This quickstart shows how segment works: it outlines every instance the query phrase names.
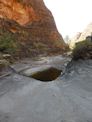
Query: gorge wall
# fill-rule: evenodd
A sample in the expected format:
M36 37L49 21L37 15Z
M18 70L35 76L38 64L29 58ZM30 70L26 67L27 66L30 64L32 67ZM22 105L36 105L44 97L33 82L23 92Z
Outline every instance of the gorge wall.
M73 49L76 43L86 40L86 38L92 36L92 21L91 23L87 25L87 26L84 30L84 31L80 33L81 32L78 33L70 40L69 45L71 49Z
M52 52L53 53L64 52L66 48L66 44L64 42L62 37L57 30L54 20L54 19L51 13L46 7L44 4L43 0L0 0L0 25L1 35L6 37L5 32L10 34L8 35L11 36L12 34L13 39L11 40L15 40L15 42L19 44L14 47L17 47L17 51L16 49L17 54L23 53L24 56L24 49L26 53L26 55L31 52L31 54L42 53L48 53ZM8 52L8 49L0 49L0 51L3 50L4 52ZM13 46L15 45L13 44L12 44ZM4 31L4 35L3 33ZM14 43L13 41L12 43ZM1 41L2 43L2 40Z

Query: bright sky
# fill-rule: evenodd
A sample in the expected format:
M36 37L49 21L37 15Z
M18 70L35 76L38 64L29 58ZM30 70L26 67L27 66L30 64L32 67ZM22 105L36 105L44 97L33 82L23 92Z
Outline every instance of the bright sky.
M44 1L46 5L52 12L54 16L56 23L57 27L59 31L62 35L64 38L67 34L68 35L71 37L75 35L76 35L77 32L79 32L83 31L86 26L91 22L92 22L92 0L44 0Z

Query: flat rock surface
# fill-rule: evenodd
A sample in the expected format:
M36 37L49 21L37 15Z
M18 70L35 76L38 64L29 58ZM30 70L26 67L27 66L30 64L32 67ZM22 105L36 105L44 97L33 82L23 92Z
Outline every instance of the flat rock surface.
M69 63L69 64L64 75L51 82L43 82L27 77L13 73L9 76L0 79L0 122L92 122L92 60L82 61L81 59L80 61L74 62Z

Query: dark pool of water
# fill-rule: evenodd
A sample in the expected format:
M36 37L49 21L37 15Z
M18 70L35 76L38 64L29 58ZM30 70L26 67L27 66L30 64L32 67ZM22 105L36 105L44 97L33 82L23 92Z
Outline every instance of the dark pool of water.
M31 77L38 80L46 82L52 81L56 79L58 76L59 78L59 76L61 73L63 71L52 67L43 71L39 71L30 76Z

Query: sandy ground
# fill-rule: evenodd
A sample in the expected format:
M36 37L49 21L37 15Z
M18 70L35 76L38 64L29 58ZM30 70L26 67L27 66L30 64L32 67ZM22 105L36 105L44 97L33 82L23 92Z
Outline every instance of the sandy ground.
M11 75L4 77L0 79L0 122L92 122L92 60L82 61L81 59L80 61L74 62L69 63L65 71L66 71L64 75L62 75L55 80L51 82L43 82L21 75L12 72ZM59 56L60 57L55 57L47 59L44 60L44 63L40 61L39 62L39 63L35 62L29 67L33 67L43 65L53 65L59 68L63 68L67 61L63 58ZM18 71L22 69L23 71L24 66L28 66L28 62L23 63L24 61L22 63L11 66L14 68ZM30 65L30 60L29 63Z

